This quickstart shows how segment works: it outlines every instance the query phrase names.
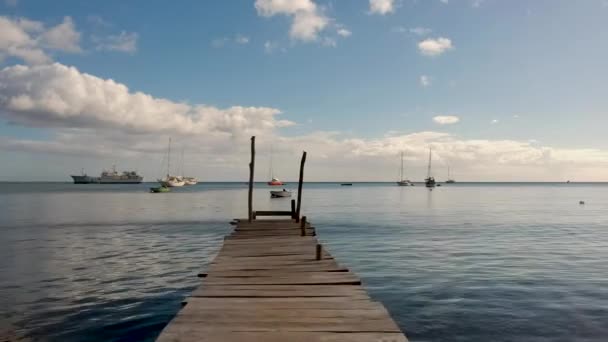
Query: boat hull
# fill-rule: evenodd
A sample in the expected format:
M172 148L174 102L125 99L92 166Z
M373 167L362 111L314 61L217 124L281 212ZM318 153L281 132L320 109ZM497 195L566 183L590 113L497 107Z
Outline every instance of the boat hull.
M99 178L97 177L92 177L85 175L70 175L73 179L74 184L98 184L99 182Z
M415 185L411 182L407 180L401 180L403 181L399 181L398 180L397 185L402 186L413 186Z
M276 198L291 197L292 193L289 191L270 191L271 196L272 198Z
M163 186L159 186L161 187L154 187L150 188L150 192L153 193L163 193L170 192L170 188Z

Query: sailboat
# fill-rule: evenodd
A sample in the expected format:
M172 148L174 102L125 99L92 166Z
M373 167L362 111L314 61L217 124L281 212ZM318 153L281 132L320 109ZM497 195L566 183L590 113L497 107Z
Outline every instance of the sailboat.
M450 173L450 167L448 164L448 176L446 182L447 183L455 183L455 180L451 178Z
M270 186L280 186L284 185L284 183L274 176L273 169L273 150L271 146L270 161L269 175L271 180L267 183Z
M400 186L414 186L414 184L410 181L406 179L404 179L404 174L403 169L404 171L403 164L403 152L401 152L401 161L400 176L400 180L396 183Z
M184 185L195 185L198 183L198 179L194 177L180 176L180 178L184 181ZM182 148L181 163L181 173L184 174L185 174L184 167L184 148Z
M161 183L161 185L165 187L181 187L185 185L185 182L181 177L177 176L173 176L170 174L171 148L171 138L169 138L168 150L168 154L167 173L165 178L157 180Z
M432 188L436 186L436 182L434 178L431 174L431 167L432 155L432 151L430 147L429 149L429 157L427 174L427 178L425 179L425 183L426 187Z

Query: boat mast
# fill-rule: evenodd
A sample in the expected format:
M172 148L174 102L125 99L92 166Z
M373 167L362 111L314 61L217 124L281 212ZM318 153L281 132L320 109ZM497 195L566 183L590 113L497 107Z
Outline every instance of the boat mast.
M427 177L430 178L431 176L431 155L432 151L430 147L429 150L429 159L428 164Z
M401 152L401 163L400 176L400 180L403 180L403 152Z
M271 144L270 159L270 168L269 170L270 180L274 179L273 166L273 147Z
M168 149L168 156L167 173L167 179L169 179L170 173L170 166L171 158L170 160L171 146L171 137L169 138Z

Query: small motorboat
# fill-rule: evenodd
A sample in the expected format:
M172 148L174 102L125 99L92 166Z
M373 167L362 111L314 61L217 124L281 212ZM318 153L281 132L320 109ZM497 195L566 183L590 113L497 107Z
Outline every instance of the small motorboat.
M341 183L341 186L351 186L354 184L350 183Z
M271 197L272 198L278 198L291 197L292 194L291 191L286 191L288 190L284 189L280 191L272 190L270 191Z
M163 185L162 185L158 187L154 187L150 188L150 192L153 193L161 193L170 192L170 188Z

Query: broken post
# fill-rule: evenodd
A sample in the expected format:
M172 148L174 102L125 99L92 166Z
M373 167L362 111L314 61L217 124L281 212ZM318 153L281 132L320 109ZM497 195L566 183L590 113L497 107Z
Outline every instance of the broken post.
M296 214L296 222L299 222L300 219L301 205L302 190L304 173L304 167L306 159L307 152L305 151L304 150L301 160L300 171L298 189L298 196Z
M248 204L248 222L251 223L254 218L253 211L253 185L254 177L255 155L255 136L251 136L251 160L249 165L250 171L249 183Z

